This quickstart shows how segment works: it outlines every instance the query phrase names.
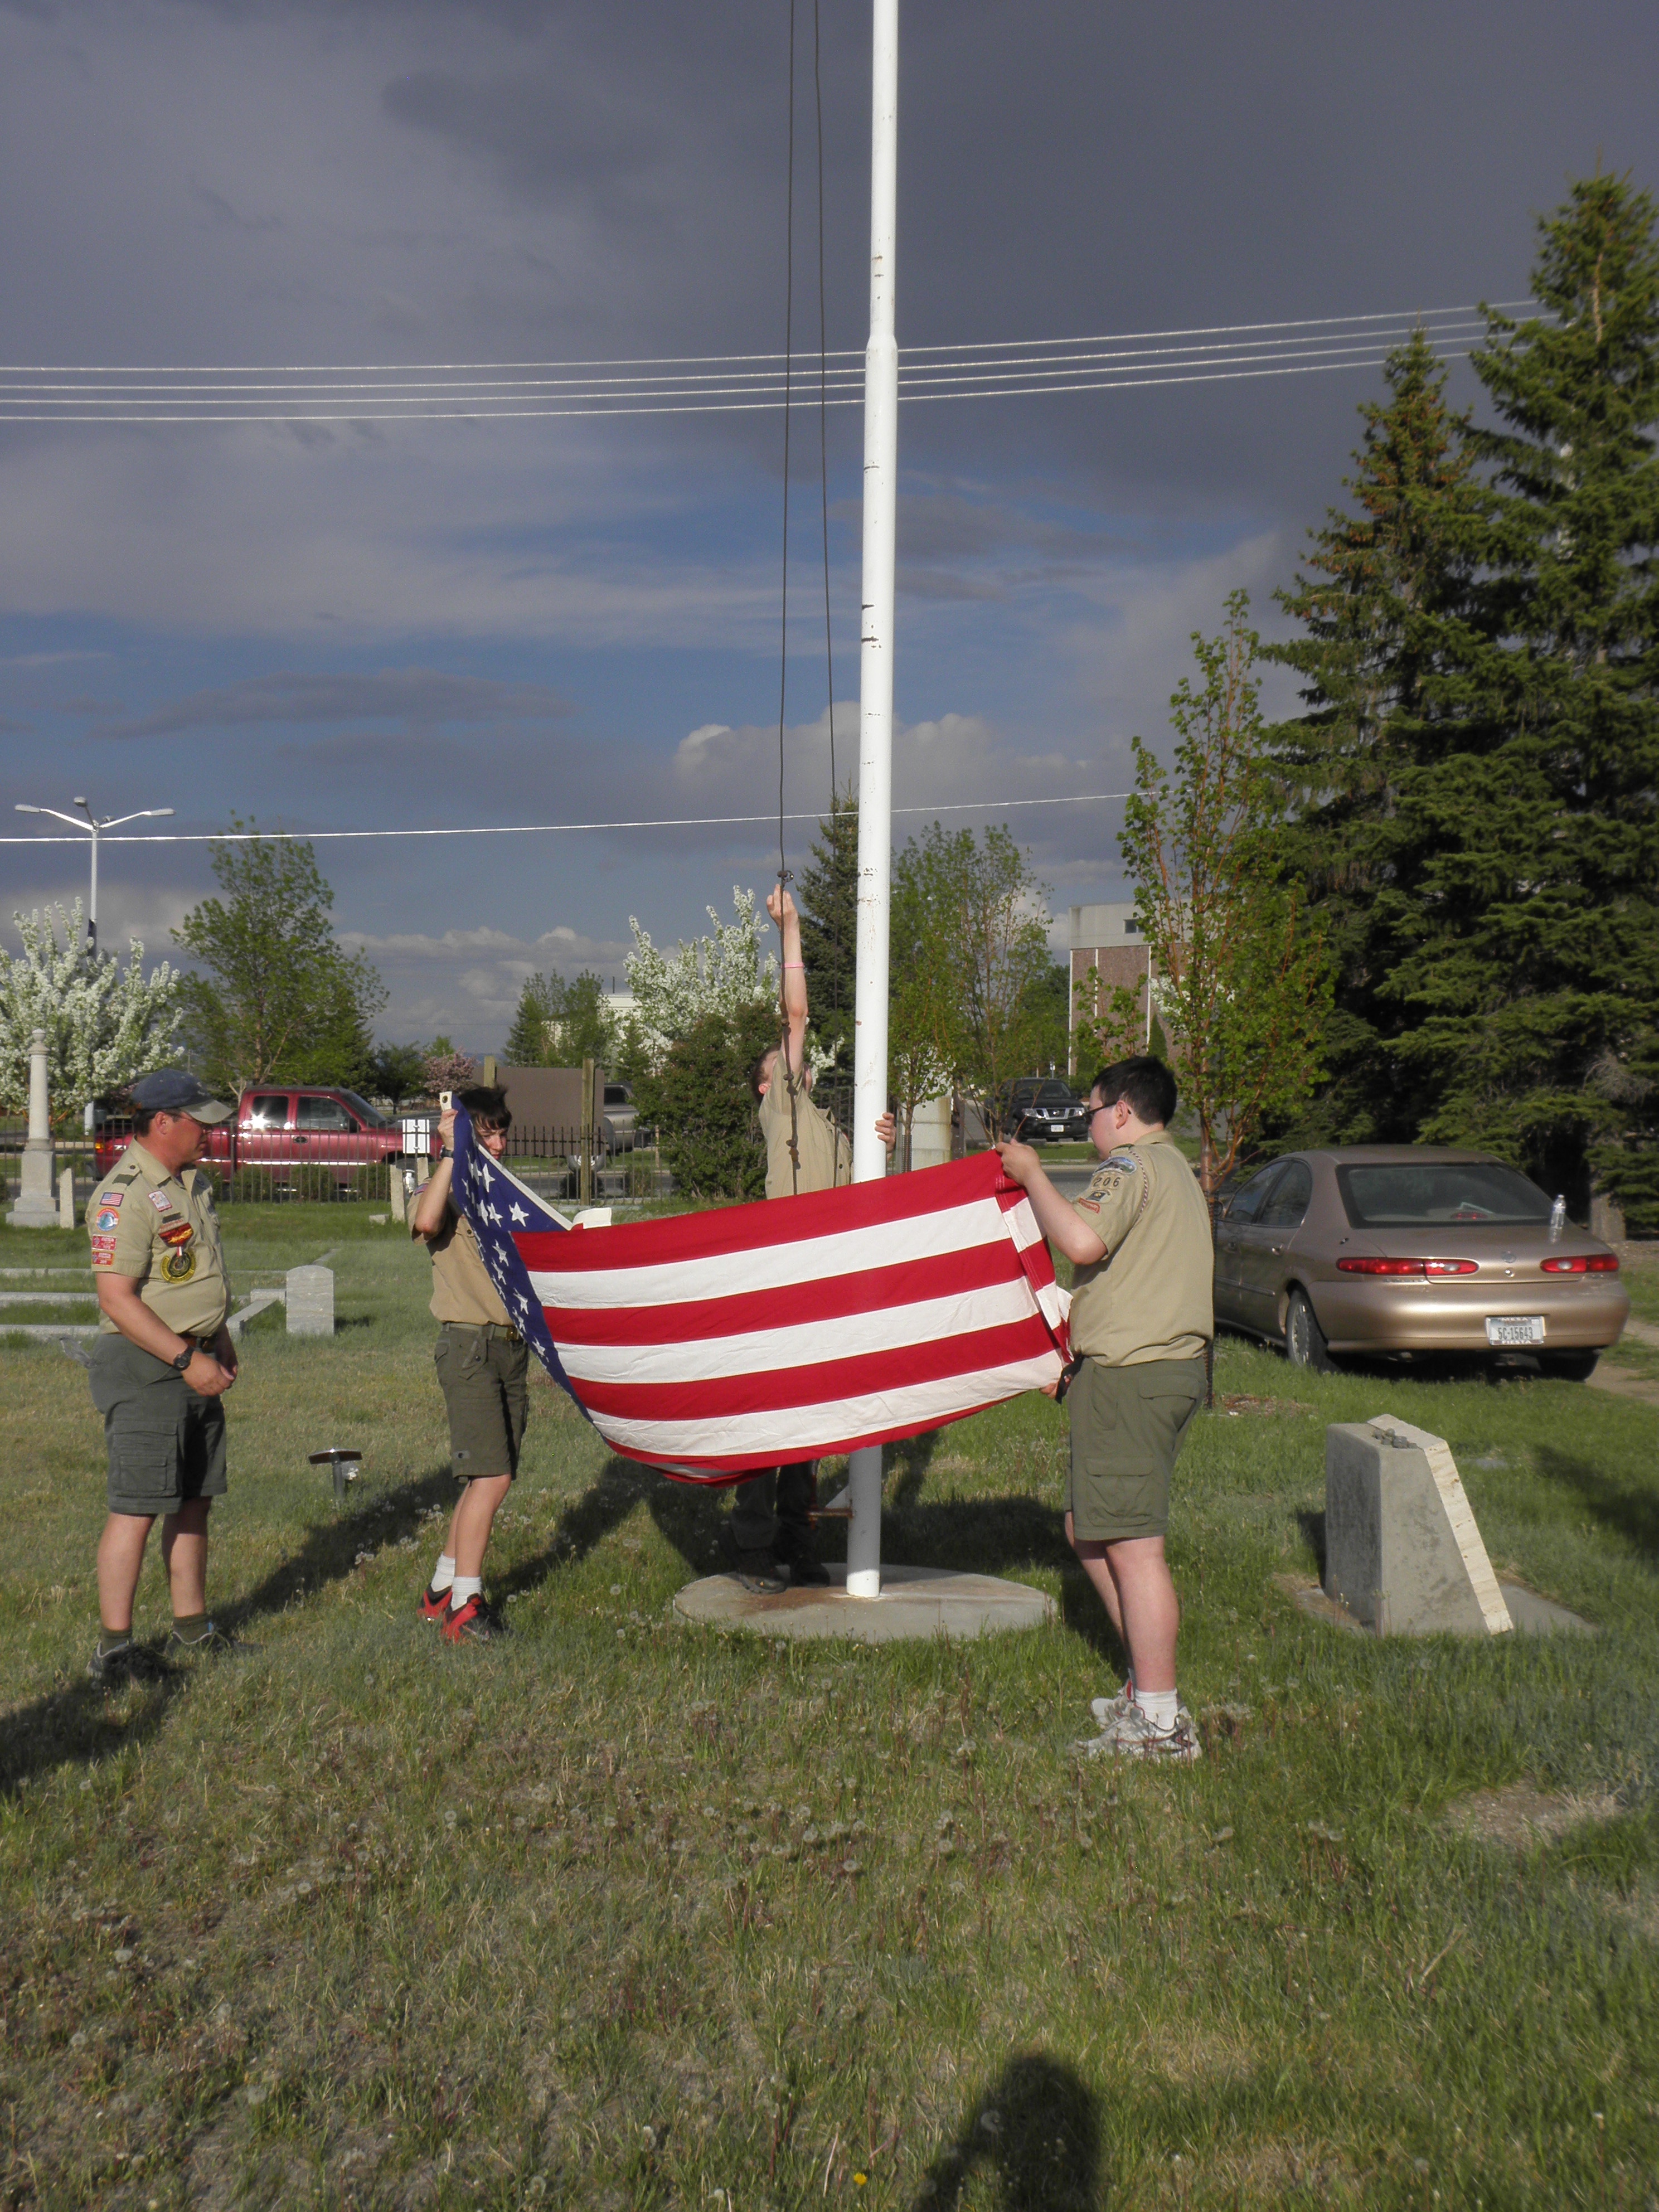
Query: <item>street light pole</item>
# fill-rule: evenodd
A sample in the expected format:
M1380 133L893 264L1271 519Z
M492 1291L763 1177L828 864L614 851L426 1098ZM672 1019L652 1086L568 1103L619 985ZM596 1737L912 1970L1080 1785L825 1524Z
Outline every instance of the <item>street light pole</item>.
M87 928L87 948L89 955L96 956L99 842L100 832L137 819L171 817L175 811L169 807L139 810L123 817L97 818L85 796L77 796L71 804L83 811L85 821L56 809L17 803L14 811L51 817L89 832L91 842L90 893Z
M87 952L94 960L97 954L97 918L99 840L100 832L137 819L171 817L174 811L171 807L139 810L123 817L97 818L85 796L76 796L72 803L85 814L85 821L56 809L15 803L15 811L52 817L76 829L89 831L91 851L90 891L87 927ZM89 1138L94 1130L94 1103L90 1098L85 1105L84 1128Z

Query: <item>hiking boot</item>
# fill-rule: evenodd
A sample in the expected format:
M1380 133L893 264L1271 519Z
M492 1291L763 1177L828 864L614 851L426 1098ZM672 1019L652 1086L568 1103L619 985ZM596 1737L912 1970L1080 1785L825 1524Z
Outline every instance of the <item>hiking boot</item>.
M447 1587L441 1590L429 1585L423 1592L419 1603L419 1612L422 1619L430 1621L439 1621L444 1618L449 1609L450 1594Z
M1116 1756L1139 1757L1171 1763L1194 1763L1200 1754L1189 1716L1179 1709L1174 1727L1160 1731L1139 1705L1131 1703L1125 1711L1111 1717L1098 1736L1073 1747L1084 1757Z
M240 1652L245 1653L258 1648L242 1641L220 1627L210 1618L199 1632L188 1637L181 1635L176 1626L171 1632L165 1648L171 1657L197 1657L223 1656Z
M87 1672L91 1679L106 1687L120 1687L132 1681L149 1681L165 1677L170 1671L162 1660L147 1647L129 1641L106 1653L96 1646L88 1662Z
M722 1520L717 1532L718 1547L731 1571L751 1590L779 1592L787 1586L785 1572L771 1548L748 1549L739 1546L731 1531L729 1520Z
M442 1632L447 1640L458 1643L465 1641L488 1642L502 1638L509 1633L507 1624L495 1609L479 1594L470 1597L458 1607L451 1601L443 1614Z

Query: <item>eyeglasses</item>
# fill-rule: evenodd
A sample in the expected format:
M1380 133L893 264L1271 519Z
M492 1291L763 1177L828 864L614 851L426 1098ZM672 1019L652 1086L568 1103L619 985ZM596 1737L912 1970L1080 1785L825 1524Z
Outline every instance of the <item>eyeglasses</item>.
M1089 1110L1088 1122L1091 1127L1093 1121L1099 1114L1111 1111L1117 1102L1112 1102L1111 1106L1103 1103Z

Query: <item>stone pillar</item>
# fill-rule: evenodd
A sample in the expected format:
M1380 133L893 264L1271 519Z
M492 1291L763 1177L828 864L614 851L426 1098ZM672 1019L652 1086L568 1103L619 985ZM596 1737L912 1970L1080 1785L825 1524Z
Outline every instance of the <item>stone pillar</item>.
M58 1224L61 1228L72 1231L76 1226L76 1206L74 1184L74 1171L72 1166L64 1166L58 1179Z
M1513 1625L1447 1442L1394 1417L1382 1413L1366 1423L1330 1425L1327 1430L1324 1593L1379 1634L1510 1633Z
M1591 1235L1611 1245L1621 1244L1626 1239L1626 1226L1623 1212L1616 1201L1604 1190L1592 1189L1588 1226Z
M50 1134L46 1040L44 1030L36 1029L31 1042L27 1139L22 1153L20 1195L7 1216L11 1225L55 1229L60 1223L55 1188L55 1158Z
M292 1335L332 1337L335 1327L334 1304L335 1279L332 1269L322 1265L307 1265L289 1269L286 1277L286 1332Z
M393 1161L389 1165L389 1194L391 1211L394 1221L404 1222L406 1218L406 1188L404 1181L405 1170L400 1162Z
M951 1104L948 1095L917 1103L912 1121L909 1165L914 1170L949 1162L951 1155Z

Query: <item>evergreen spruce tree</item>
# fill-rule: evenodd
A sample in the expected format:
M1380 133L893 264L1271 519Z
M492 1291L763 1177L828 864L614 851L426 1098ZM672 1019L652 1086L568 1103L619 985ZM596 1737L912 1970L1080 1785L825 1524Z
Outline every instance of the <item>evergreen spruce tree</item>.
M822 822L809 864L803 869L798 888L803 958L812 1021L824 1047L836 1050L838 1068L850 1073L854 1001L859 805L850 789L845 794L832 794L831 815Z
M1301 674L1306 714L1267 733L1275 777L1291 818L1285 834L1286 861L1304 884L1308 927L1323 937L1338 978L1325 1043L1326 1083L1296 1119L1300 1140L1354 1143L1413 1134L1413 1109L1398 1080L1390 1049L1404 1023L1387 989L1410 915L1413 830L1400 815L1401 784L1413 767L1456 742L1436 678L1467 597L1467 541L1486 508L1463 441L1468 422L1444 401L1445 368L1419 329L1385 362L1386 400L1362 404L1364 434L1346 484L1357 511L1330 510L1293 590L1276 594L1304 635L1261 653Z
M1594 1174L1637 1206L1648 1197L1655 1100L1649 1082L1659 1006L1659 475L1651 432L1659 414L1659 257L1654 201L1624 178L1600 176L1575 185L1565 205L1544 222L1532 290L1545 314L1521 323L1488 310L1489 342L1474 358L1501 427L1470 434L1469 447L1493 476L1484 527L1468 540L1475 578L1469 612L1436 680L1442 714L1457 718L1461 742L1403 780L1401 808L1418 863L1383 905L1410 905L1410 928L1386 987L1403 1016L1394 1048L1418 1105L1417 1133L1427 1141L1480 1141L1508 1153L1583 1210Z

